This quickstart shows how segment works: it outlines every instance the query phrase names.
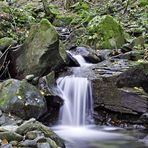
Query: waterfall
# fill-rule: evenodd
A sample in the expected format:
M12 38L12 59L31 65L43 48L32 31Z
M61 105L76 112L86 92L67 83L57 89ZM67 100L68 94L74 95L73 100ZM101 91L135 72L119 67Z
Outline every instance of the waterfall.
M101 130L99 127L94 124L92 115L93 111L92 91L91 82L86 78L82 77L78 77L79 73L83 74L83 68L89 68L87 67L92 65L91 64L86 62L84 58L80 55L72 55L78 62L81 66L77 69L74 69L73 73L71 76L61 77L57 79L57 85L59 92L59 96L64 99L64 103L60 110L59 119L58 125L52 127L55 133L56 133L65 140L66 148L90 148L95 147L93 148L98 148L99 145L101 141L107 141L115 139L124 139L123 135L122 134L106 132ZM94 146L91 144L98 142L99 142L98 145Z
M58 87L61 89L62 93L63 91L62 96L64 100L64 104L61 108L59 117L61 126L62 125L71 125L76 126L87 125L92 122L92 96L91 85L90 81L87 80L87 78L76 77L72 76L66 76L68 77L60 78L57 81Z
M86 62L86 61L82 55L72 53L71 51L65 51L68 53L75 59L76 59L76 61L80 64L81 68L82 66L86 67L87 66L91 66L93 64Z
M79 77L75 77L73 74L72 76L68 76L60 78L57 80L57 84L62 93L62 96L61 96L64 100L64 104L61 108L59 118L60 125L64 125L77 126L87 125L92 122L92 92L91 83L87 78ZM77 60L80 65L80 68L85 66L89 66L89 65L81 55L75 54L69 51L66 51Z

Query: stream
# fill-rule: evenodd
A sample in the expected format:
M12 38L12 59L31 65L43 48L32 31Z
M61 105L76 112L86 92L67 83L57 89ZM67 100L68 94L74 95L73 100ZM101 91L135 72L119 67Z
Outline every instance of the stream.
M148 147L148 142L147 138L144 138L145 134L144 131L132 130L128 130L116 127L102 126L95 125L93 118L93 103L91 83L87 78L81 77L76 76L77 71L74 71L72 75L58 78L57 83L57 85L61 92L60 97L62 97L64 101L64 105L61 107L60 111L58 124L51 128L55 131L54 132L56 133L65 140L66 148L129 148L127 147L134 148L144 148ZM80 55L74 55L70 53L78 62L80 64L80 68L77 69L80 74L81 68L86 68L91 65L93 65L91 63L87 63L84 58Z

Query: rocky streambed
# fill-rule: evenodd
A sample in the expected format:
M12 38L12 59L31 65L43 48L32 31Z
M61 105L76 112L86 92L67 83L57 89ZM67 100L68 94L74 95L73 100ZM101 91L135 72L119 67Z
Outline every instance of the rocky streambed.
M9 4L0 0L0 143L2 147L36 147L40 148L45 147L65 147L64 141L51 131L50 127L58 121L59 110L65 101L59 96L60 92L57 87L56 80L58 77L73 74L81 77L85 77L91 81L93 98L93 116L96 125L103 125L143 130L148 128L148 73L147 50L147 26L145 22L145 17L147 4L137 1L131 4L127 1L121 2L120 0L116 2L112 1L115 5L108 3L107 7L101 4L102 8L99 8L98 11L92 13L92 8L88 7L88 3L79 2L73 6L71 12L74 15L66 14L60 14L60 18L55 12L57 7L50 6L51 11L55 16L54 20L46 16L40 2L29 3L29 6L25 1L22 7L17 3ZM81 68L79 62L73 55L83 57L89 64L89 66ZM147 141L147 130L141 138ZM121 16L123 13L127 16L125 20ZM136 11L140 12L138 16L134 13ZM137 21L137 17L139 17L141 21ZM119 21L115 20L120 17ZM134 23L138 24L135 27Z

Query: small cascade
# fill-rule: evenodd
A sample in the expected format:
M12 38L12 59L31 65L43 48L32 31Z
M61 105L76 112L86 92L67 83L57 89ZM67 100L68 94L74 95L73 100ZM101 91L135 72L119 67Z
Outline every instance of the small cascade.
M82 55L71 53L73 52L67 51L67 53L69 53L75 60L76 58L76 61L80 64L81 68L82 66L86 67L87 66L91 66L92 64L87 62Z
M64 104L61 109L60 114L60 123L61 125L65 125L78 126L87 125L92 122L92 96L91 85L90 81L87 80L87 78L76 77L72 76L66 76L68 77L60 78L57 81L58 87L63 91L62 96L64 100Z
M96 142L107 141L115 139L122 139L124 138L122 134L106 132L99 129L95 125L93 121L93 115L92 117L93 110L92 91L91 82L86 78L82 77L78 77L78 76L82 76L83 72L83 68L84 68L88 69L91 64L86 62L84 58L80 55L69 53L79 62L80 66L77 70L75 69L74 68L73 75L69 76L63 77L58 78L57 83L58 90L60 90L59 95L64 101L64 103L60 110L59 119L59 123L58 125L53 127L53 130L60 136L67 141L66 143L66 147L69 148L74 148L72 147L81 148L92 148L90 147L98 148L91 145L91 144Z

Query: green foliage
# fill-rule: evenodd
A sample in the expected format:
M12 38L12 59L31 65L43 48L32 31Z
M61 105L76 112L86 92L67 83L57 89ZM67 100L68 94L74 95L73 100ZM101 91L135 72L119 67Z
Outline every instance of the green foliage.
M34 22L35 22L35 18L26 11L22 10L24 9L17 8L13 8L15 9L11 9L11 13L13 16L13 18L16 24L19 26L23 27L24 25L27 26L31 23Z
M55 15L59 15L60 13L60 12L58 8L56 5L50 4L49 7L51 13Z
M139 0L140 6L146 7L144 6L148 5L148 0Z
M86 2L78 2L73 5L71 7L72 10L78 13L79 12L81 12L83 10L89 11L90 7L88 3Z

